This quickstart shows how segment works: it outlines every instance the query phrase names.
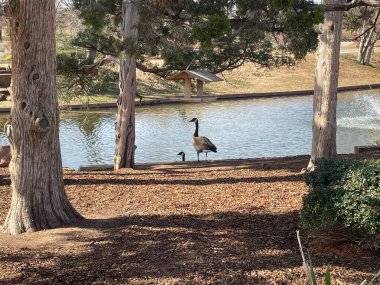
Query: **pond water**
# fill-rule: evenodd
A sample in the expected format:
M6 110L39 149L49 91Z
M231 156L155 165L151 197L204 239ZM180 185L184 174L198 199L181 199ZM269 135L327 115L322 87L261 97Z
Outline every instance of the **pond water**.
M140 163L181 161L181 157L177 155L180 151L185 151L187 160L196 160L196 154L192 145L192 137L195 126L188 121L194 117L199 118L200 128L200 135L208 136L218 148L218 153L209 153L209 159L213 160L297 155L310 153L311 143L312 96L286 97L220 101L198 104L176 104L149 106L137 108L136 122L136 162ZM61 117L60 135L63 161L64 166L75 168L84 164L111 164L114 151L114 134L115 110L101 111L62 112ZM337 141L339 153L352 153L354 145L365 145L372 144L380 135L380 91L367 92L341 93L338 97L338 122ZM3 146L8 143L4 133L0 132L0 142ZM2 115L0 119L0 124L4 124L6 116ZM205 159L202 153L200 159Z

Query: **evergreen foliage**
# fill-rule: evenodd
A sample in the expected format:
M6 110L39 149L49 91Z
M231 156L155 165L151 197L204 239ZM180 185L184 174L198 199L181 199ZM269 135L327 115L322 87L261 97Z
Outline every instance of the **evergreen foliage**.
M123 51L132 52L138 55L139 68L165 77L171 71L184 69L191 63L191 69L201 68L214 72L234 69L246 62L253 62L266 67L286 64L291 64L305 56L307 52L314 50L317 45L317 33L313 27L323 19L323 14L310 0L257 0L253 1L243 0L201 0L197 1L189 0L169 0L160 5L153 5L152 1L140 0L140 11L139 38L137 43L121 42L121 0L74 0L74 7L80 11L80 15L86 28L74 40L73 45L88 48L93 48L105 55L117 56ZM199 48L199 54L194 53L194 48Z
M301 213L303 225L313 233L318 233L329 232L334 233L339 232L344 234L347 238L355 240L365 246L377 248L380 247L380 160L323 159L316 162L316 170L308 175L306 181L310 188L309 194L305 196Z

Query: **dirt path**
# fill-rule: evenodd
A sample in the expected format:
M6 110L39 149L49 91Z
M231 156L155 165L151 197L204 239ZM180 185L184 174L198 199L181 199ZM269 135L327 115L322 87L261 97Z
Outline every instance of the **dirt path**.
M0 284L306 284L294 232L299 228L298 208L307 189L299 170L306 165L308 158L303 156L283 159L253 160L144 166L136 170L123 170L119 172L65 172L66 190L73 204L88 220L74 226L12 237L0 233ZM358 252L348 244L332 244L325 241L312 241L302 232L304 243L310 251L320 279L327 264L331 265L334 284L357 284L380 268L380 256L369 252ZM2 168L0 192L0 221L4 220L10 200L10 184L8 172Z

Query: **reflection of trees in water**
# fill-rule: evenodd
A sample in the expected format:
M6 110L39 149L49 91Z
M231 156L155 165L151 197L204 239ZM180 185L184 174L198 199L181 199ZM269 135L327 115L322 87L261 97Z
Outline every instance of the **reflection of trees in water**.
M165 119L163 118L171 119L175 116L180 117L182 122L187 122L191 119L199 114L200 110L199 105L185 104L166 104L168 105L162 104L164 105L147 106L143 106L136 109L137 117L140 113L140 115L153 117L160 117L160 119Z
M107 114L97 112L81 111L76 111L74 112L62 113L61 116L61 121L66 121L76 125L81 132L82 132L84 136L89 137L97 136L98 130L99 132L98 128L101 124L103 119L104 119L104 115L109 115Z
M9 114L1 114L0 117L0 146L7 145L9 144L9 142L4 132L3 128L5 124L9 117Z
M61 114L61 124L65 125L66 129L77 129L82 134L84 138L82 139L79 137L74 138L79 146L80 145L86 149L86 154L88 158L91 162L100 162L104 161L103 153L101 150L105 147L102 144L102 130L104 133L104 126L101 125L106 121L111 120L115 117L113 113L96 112L84 111L77 111L73 112L67 112ZM110 125L110 132L114 131ZM70 133L63 137L70 137Z
M193 110L190 111L190 113L188 108L182 108L180 105L176 110L178 114L181 119L186 122L193 118L195 116Z

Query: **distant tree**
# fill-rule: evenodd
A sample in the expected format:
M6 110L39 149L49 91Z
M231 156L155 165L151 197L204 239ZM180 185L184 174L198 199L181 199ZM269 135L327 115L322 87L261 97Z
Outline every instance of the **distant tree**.
M375 44L379 40L380 36L380 10L372 7L358 7L347 12L344 17L344 27L348 30L355 35L354 38L355 40L359 40L359 47L358 54L357 58L360 64L369 65L374 48Z
M59 114L56 94L55 77L56 66L55 39L55 10L54 1L46 0L20 0L11 2L5 7L10 20L12 49L12 93L13 101L10 119L4 127L11 146L12 157L9 168L12 184L12 198L10 210L2 227L2 231L14 234L52 228L78 221L81 217L70 204L64 191L62 166L59 139Z

